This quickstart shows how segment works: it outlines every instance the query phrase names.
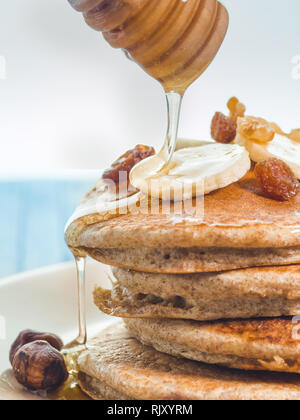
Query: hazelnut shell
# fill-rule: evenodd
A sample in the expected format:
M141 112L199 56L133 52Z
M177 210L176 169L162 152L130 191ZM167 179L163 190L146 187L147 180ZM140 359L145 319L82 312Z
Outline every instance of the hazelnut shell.
M46 341L36 341L23 345L16 353L13 360L13 371L17 381L30 390L52 390L58 387L67 380L68 374L64 359L60 352L53 347Z
M63 342L59 337L54 334L39 332L28 329L21 332L17 338L12 345L10 350L9 359L12 366L13 360L16 353L22 346L31 342L40 340L48 342L50 345L59 351L63 348Z

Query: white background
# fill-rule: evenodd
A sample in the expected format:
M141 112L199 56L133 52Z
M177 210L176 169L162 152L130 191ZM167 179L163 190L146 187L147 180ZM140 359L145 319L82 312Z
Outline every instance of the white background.
M158 148L164 137L166 126L166 114L164 97L161 87L137 66L125 59L122 53L109 47L98 33L89 28L84 22L81 16L72 9L66 0L10 0L2 3L0 19L0 56L5 57L6 65L6 80L0 80L0 171L47 170L62 168L101 168L125 150L137 143L153 144ZM180 130L182 137L203 138L208 136L211 117L216 110L225 110L225 103L230 96L236 95L247 104L249 114L256 114L278 122L286 129L300 127L299 115L300 81L292 78L292 57L300 53L300 0L223 0L231 15L231 25L223 47L215 60L204 75L190 88L185 97Z

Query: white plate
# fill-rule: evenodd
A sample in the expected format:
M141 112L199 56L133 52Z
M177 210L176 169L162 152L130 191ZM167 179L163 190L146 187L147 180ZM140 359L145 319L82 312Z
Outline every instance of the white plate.
M10 346L20 332L25 329L31 329L55 333L62 337L65 343L77 337L77 303L75 263L66 263L28 272L5 279L0 280L0 373L10 367L8 358ZM109 288L109 282L106 272L107 268L100 263L88 260L87 265L87 314L88 330L90 337L105 323L112 319L101 313L93 303L92 292L96 284Z

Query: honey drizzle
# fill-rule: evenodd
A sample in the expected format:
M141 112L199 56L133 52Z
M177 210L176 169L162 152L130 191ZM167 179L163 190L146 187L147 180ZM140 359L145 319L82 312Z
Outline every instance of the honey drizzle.
M63 348L62 353L64 356L69 375L69 379L57 390L48 395L50 399L59 400L87 400L89 399L81 390L78 383L78 358L82 351L86 350L87 336L86 311L86 257L74 255L76 266L77 294L78 292L78 329L79 333L77 338Z
M86 257L76 255L73 253L75 261L76 267L77 292L78 296L78 334L77 338L62 348L62 353L64 357L69 374L69 378L61 387L54 391L47 394L47 397L53 400L87 400L91 399L80 389L78 382L78 357L83 351L87 349L87 333L86 310Z
M77 338L65 346L62 351L66 361L68 372L72 374L76 375L78 371L77 364L77 360L80 353L86 349L87 339L86 307L86 257L74 255L76 266L77 291L78 297L78 330L79 332Z
M78 295L78 301L79 309L78 314L79 334L75 342L79 346L86 347L87 337L86 314L86 275L85 277L86 269L86 257L76 256L75 257L77 275Z
M159 151L159 156L163 158L167 164L171 161L176 147L178 136L178 130L180 118L181 107L182 105L183 95L180 94L173 91L169 92L166 92L167 107L168 121L168 126L166 139L162 148L160 152Z

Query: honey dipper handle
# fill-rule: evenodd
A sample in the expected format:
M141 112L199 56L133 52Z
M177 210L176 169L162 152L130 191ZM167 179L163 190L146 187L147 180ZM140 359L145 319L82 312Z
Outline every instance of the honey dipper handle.
M137 13L148 0L68 0L72 7L76 10L82 12L86 21L89 26L98 31L105 32L113 30L119 27L129 19L133 14Z
M85 13L97 7L103 7L103 3L105 3L108 1L104 0L68 0L72 7L76 10L80 12L85 12Z

